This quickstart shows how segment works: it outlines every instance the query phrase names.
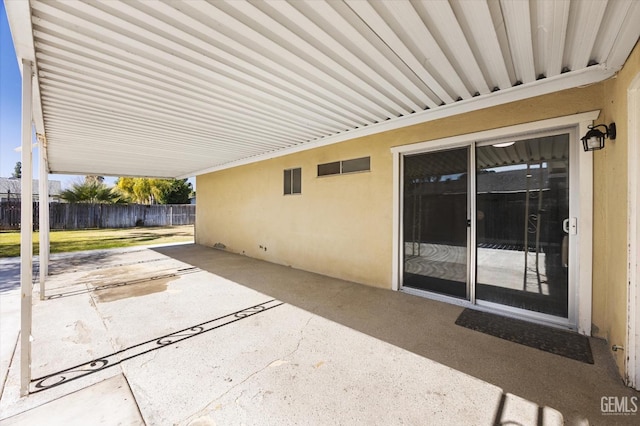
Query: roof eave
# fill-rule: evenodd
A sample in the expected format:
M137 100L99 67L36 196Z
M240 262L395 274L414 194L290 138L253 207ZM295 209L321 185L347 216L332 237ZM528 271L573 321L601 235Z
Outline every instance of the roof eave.
M521 100L600 82L609 78L619 71L623 64L612 66L605 64L600 64L573 72L569 72L552 77L535 81L526 85L517 86L449 104L365 127L309 142L285 149L235 161L191 172L177 177L182 178L200 175L258 162L341 142L419 124Z

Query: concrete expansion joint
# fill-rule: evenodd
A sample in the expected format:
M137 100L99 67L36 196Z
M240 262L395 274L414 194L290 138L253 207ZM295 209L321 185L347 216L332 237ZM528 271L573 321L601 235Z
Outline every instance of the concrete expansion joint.
M13 347L13 349L11 352L11 356L9 361L8 366L11 366L15 357L15 356L18 346L20 339L20 333L17 333ZM0 400L4 395L4 391L7 381L9 377L9 374L7 373L4 378L0 387Z
M122 375L127 386L132 399L134 404L138 411L139 417L141 419L142 423L143 426L146 426L148 423L145 418L139 404L130 382L129 379L125 373L123 368Z
M109 328L106 320L100 311L96 302L94 296L93 292L89 291L89 299L91 304L94 308L105 330L108 337L109 343L113 352L118 352L118 344L113 338L110 332L109 333ZM122 359L122 356L118 354L118 361L121 370L124 375L124 369L121 363ZM86 284L87 290L90 290L89 285L90 284Z

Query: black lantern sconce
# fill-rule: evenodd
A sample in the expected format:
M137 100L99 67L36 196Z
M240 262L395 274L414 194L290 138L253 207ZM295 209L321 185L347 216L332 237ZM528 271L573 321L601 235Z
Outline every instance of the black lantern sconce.
M584 151L593 151L603 149L605 145L605 137L615 141L616 135L616 127L615 123L612 123L608 126L603 124L592 126L588 126L588 131L585 136L581 138L583 143ZM605 127L605 133L598 129L600 127Z

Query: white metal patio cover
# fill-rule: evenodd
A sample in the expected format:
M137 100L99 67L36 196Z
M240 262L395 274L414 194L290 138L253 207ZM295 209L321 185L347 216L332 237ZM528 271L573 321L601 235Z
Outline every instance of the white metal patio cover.
M360 0L310 1L82 1L4 0L18 61L23 72L23 174L31 175L31 119L40 138L41 182L49 172L126 176L186 177L483 108L601 81L612 76L621 68L640 36L640 0L494 0L364 1ZM21 245L21 394L28 395L30 377L31 283L31 226L23 226ZM22 224L31 223L31 179L22 179ZM47 232L41 232L41 298L48 255ZM40 229L47 230L47 203L43 204Z
M4 0L18 58L32 61L35 75L33 112L37 132L47 136L49 169L53 173L185 177L503 103L608 79L620 69L640 35L640 2L634 0L556 1L481 0L377 1L343 0L329 1L80 1Z

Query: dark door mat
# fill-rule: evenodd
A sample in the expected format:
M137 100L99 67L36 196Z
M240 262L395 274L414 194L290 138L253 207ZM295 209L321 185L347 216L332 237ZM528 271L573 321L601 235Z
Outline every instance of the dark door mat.
M501 316L471 309L464 309L455 322L458 325L487 334L572 359L586 363L594 364L593 357L588 337L568 331L553 328L516 319Z

